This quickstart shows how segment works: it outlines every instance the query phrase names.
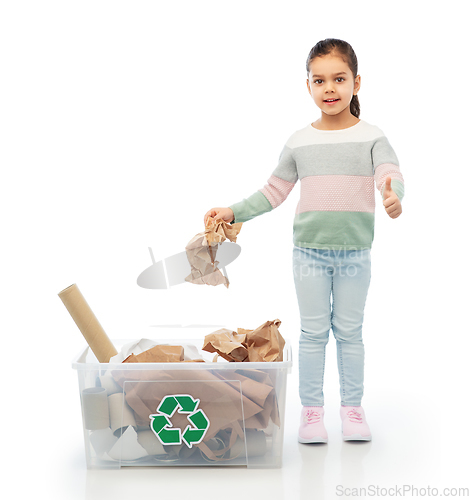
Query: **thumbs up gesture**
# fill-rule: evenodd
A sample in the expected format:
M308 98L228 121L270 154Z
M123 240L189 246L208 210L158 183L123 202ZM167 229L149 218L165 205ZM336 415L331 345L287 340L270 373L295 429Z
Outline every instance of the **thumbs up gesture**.
M402 212L402 206L400 201L398 197L391 187L391 177L387 177L385 185L385 188L383 192L383 204L388 215L393 219L397 218Z

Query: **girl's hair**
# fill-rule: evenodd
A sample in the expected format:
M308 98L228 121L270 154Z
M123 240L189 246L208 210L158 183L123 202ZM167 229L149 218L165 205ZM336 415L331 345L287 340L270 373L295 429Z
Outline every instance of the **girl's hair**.
M353 77L356 78L358 71L358 64L356 55L350 44L343 40L332 38L328 38L318 42L310 51L306 63L306 69L308 75L310 70L309 66L314 58L327 55L332 53L336 53L344 57L353 74ZM358 119L360 114L360 107L358 97L357 95L353 95L350 105L350 113Z

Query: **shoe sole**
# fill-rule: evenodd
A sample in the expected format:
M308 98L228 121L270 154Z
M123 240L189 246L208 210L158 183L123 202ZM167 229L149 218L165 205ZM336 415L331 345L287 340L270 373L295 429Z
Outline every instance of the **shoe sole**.
M298 437L298 442L303 444L318 443L327 443L329 439L321 437L317 436L319 437L315 437L308 439Z
M344 436L343 437L343 441L371 441L371 436L363 436L359 434L352 434L354 435Z

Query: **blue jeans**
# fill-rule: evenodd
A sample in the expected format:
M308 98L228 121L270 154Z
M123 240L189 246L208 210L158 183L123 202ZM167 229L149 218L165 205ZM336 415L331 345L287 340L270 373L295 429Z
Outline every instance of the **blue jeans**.
M300 313L301 331L299 346L299 390L302 406L324 406L323 385L325 358L325 350L331 327L336 340L341 402L345 406L360 406L363 394L364 364L364 349L362 337L362 329L364 309L371 276L371 266L370 249L358 250L335 250L306 248L294 246L293 253L293 272Z

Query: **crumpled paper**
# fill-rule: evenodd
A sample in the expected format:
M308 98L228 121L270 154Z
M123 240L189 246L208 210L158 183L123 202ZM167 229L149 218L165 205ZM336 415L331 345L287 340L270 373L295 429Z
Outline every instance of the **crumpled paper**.
M202 451L209 458L219 460L234 444L237 438L244 439L244 429L266 429L271 422L281 428L281 417L277 397L275 384L268 373L262 370L252 369L247 365L246 369L222 370L181 369L163 370L137 370L121 369L113 370L112 374L117 384L124 389L126 402L134 412L137 427L149 427L149 415L153 413L167 394L188 394L188 378L197 389L197 397L200 401L199 405L211 423L202 443L193 445ZM230 441L224 449L213 451L206 445L216 435L223 429L230 434Z
M175 353L174 348L178 354L180 349L183 349L183 357L180 362L202 361L201 356L196 346L189 344L185 344L181 346L177 346L159 343L153 340L143 338L137 341L133 341L123 346L118 354L110 359L110 363L135 362L173 362L178 361L174 355L172 360L165 353ZM145 354L141 357L139 356Z
M281 417L277 392L279 385L272 370L252 369L249 364L233 369L228 365L221 369L191 369L187 367L179 369L175 366L168 370L157 369L135 370L125 363L122 368L113 369L111 373L117 387L122 388L126 403L133 411L137 428L149 430L149 418L167 394L188 394L188 379L197 392L197 397L200 401L199 406L210 421L210 426L202 442L194 444L193 448L199 449L203 456L210 461L230 460L244 453L247 434L252 430L260 432L264 429L269 429L268 434L272 433L271 424L281 428ZM225 329L214 332L206 337L225 342L224 351L247 361L281 361L284 341L278 330L281 321L268 321L255 330L238 329L238 333ZM134 353L136 358L155 349L149 341L143 339L137 344L129 344L123 352L127 355ZM181 356L178 346L159 345L166 352L175 351L177 356ZM223 448L213 448L214 439L218 445L223 441ZM241 448L235 445L239 440L244 444ZM141 430L138 431L138 442L144 446L140 440ZM173 447L169 452L166 446L165 452L173 453ZM186 362L186 349L185 345L184 356ZM210 348L205 351L216 352ZM221 331L224 335L215 335ZM143 347L151 349L143 351Z
M204 232L199 233L192 238L185 248L188 260L191 266L191 274L186 277L185 281L196 284L206 284L214 286L224 284L228 289L229 285L229 281L216 266L220 263L215 260L219 243L221 243L228 238L231 242L236 242L236 238L241 229L242 223L229 224L221 219L216 219L208 217Z
M238 361L242 362L248 359L248 352L247 347L243 343L246 339L246 335L239 335L233 331L224 328L205 336L203 348L202 349L208 352L216 353L228 361Z
M238 328L236 333L227 329L222 329L205 336L203 350L209 352L216 353L228 361L243 362L247 361L252 362L274 362L283 360L283 350L285 342L278 329L281 321L277 319L273 321L267 321L255 330L249 330Z
M182 362L184 359L184 351L183 346L157 345L137 355L131 354L122 362L124 363L156 362Z

